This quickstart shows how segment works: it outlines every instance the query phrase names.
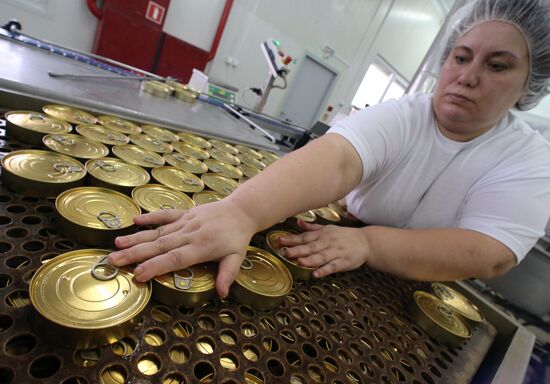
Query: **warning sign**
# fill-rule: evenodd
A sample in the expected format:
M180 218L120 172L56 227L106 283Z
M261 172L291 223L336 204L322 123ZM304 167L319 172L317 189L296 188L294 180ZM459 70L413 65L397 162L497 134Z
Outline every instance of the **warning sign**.
M166 8L152 1L149 1L147 8L146 15L146 19L147 19L157 24L162 25L165 13Z

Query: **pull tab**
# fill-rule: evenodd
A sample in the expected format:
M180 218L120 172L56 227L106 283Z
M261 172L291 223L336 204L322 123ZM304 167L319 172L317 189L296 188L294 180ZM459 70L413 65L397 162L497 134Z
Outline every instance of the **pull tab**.
M160 140L153 138L149 140L151 141L150 142L154 145L155 145L159 146L163 144L164 143Z
M225 185L222 189L223 191L229 195L230 194L234 191L234 189L230 187L226 186Z
M449 319L452 318L453 314L454 314L454 310L446 304L444 303L439 303L438 305L437 303L437 308L438 312L444 316Z
M117 214L114 213L109 211L100 211L96 216L100 222L101 221L107 228L120 228L122 224L120 219Z
M54 163L52 166L54 170L60 173L75 173L80 172L82 171L82 167L75 165L67 163L61 163Z
M144 156L143 159L145 161L152 164L157 165L162 165L162 162L160 160L153 158L149 156Z
M31 112L30 114L29 112L29 119L32 121L38 121L43 122L46 120L44 116L41 114L35 112Z
M118 268L112 265L107 261L108 257L106 256L102 256L99 261L94 264L91 270L91 273L93 277L99 280L106 281L114 279L118 273Z
M88 117L84 115L80 114L75 114L75 119L79 121L84 123L88 123L89 121Z
M51 136L52 140L53 140L63 145L67 146L71 146L75 144L75 140L72 139L61 135L53 135Z
M108 139L120 142L125 142L125 139L118 135L112 134L113 133L108 133L107 136Z
M120 119L115 119L110 122L115 125L120 127L124 127L126 125L125 122Z
M195 186L200 185L200 181L196 179L187 177L185 177L184 176L183 181L185 184Z
M253 265L251 261L245 257L242 262L240 268L244 270L251 270L253 267Z
M213 171L217 173L219 173L223 172L223 169L220 167L216 166L212 166L211 169Z
M116 170L116 166L113 164L106 163L106 162L102 160L99 160L95 161L95 163L98 167L107 172L113 172Z
M160 207L161 210L170 209L175 209L175 206L174 206L170 204L162 204Z
M193 277L193 272L188 269L184 269L173 273L174 281L174 285L176 289L181 290L187 290L191 288L192 281ZM187 274L187 276L183 276L179 274L183 272Z

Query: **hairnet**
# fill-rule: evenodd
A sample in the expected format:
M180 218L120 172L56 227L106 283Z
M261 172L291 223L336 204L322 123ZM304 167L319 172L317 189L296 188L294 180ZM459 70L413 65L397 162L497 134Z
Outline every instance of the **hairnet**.
M458 39L473 27L480 23L487 21L503 21L512 24L523 34L529 51L529 72L523 95L516 104L516 108L520 110L528 110L536 106L541 99L550 92L550 0L478 0L458 10L451 20L450 26L451 32L441 58L442 63L446 60L451 50Z

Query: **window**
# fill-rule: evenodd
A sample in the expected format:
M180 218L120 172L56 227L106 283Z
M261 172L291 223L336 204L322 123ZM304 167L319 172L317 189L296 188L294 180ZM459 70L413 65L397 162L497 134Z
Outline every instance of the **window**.
M370 65L352 101L352 105L357 108L361 109L367 104L372 105L394 98L399 98L405 93L406 85L404 80L388 65L378 61Z

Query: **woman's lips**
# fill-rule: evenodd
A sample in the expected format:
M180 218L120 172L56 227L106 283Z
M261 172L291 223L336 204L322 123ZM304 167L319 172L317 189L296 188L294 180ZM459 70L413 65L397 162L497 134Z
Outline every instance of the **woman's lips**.
M473 100L467 97L460 94L454 93L447 93L447 96L451 101L460 103L469 102L474 103Z

